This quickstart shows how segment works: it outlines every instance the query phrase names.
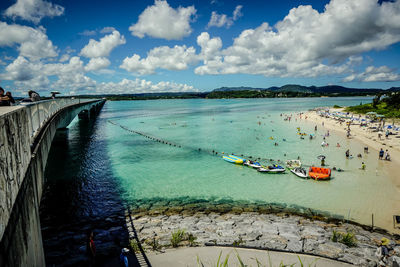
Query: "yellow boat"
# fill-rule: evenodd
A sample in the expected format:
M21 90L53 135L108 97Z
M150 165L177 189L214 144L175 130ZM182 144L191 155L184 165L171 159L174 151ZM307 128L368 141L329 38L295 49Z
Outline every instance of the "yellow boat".
M227 161L231 163L239 164L243 164L246 160L242 158L232 155L228 155L230 156L223 156L222 158L226 161Z

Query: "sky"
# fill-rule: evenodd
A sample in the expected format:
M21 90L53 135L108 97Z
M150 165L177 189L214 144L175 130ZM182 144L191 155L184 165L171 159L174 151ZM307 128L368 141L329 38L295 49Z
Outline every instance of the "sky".
M162 92L182 92L209 91L224 86L272 87L293 84L322 86L333 84L356 88L387 88L400 86L400 0L385 1L379 0L264 0L260 1L214 0L153 1L121 0L116 1L94 0L77 1L69 0L1 0L0 5L0 86L18 96L26 96L28 90L32 89L44 96L55 90L65 95L88 94L124 94Z

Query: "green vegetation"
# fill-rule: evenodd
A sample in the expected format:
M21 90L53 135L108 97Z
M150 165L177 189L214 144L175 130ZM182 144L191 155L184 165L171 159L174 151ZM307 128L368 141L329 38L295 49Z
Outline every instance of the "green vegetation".
M229 265L229 260L230 254L227 254L224 260L222 262L221 256L222 258L222 251L221 251L217 260L216 264L212 264L212 266L219 267L228 267ZM261 262L256 258L254 260L256 261L257 267L265 267L263 266L273 267L273 265L268 251L268 265ZM236 263L232 266L239 266L241 267L252 266L244 263L244 262L237 251L235 251L237 257L238 263ZM284 264L282 260L278 266L281 267L293 266L297 266L297 264L296 263L288 264ZM198 255L197 258L197 263L198 267L210 266L207 264L206 266L200 259ZM299 266L304 267L304 265L300 257L298 255ZM318 266L316 264L317 259L308 265L308 267L314 266Z
M131 252L132 250L135 254L136 253L140 252L140 246L138 242L134 239L131 239L129 243L129 245L131 249Z
M162 247L159 243L157 239L155 237L150 241L145 242L150 246L153 251L159 251Z
M196 246L197 242L196 244L197 236L196 238L193 234L189 233L187 235L187 239L189 243L190 248L191 247Z
M236 247L239 246L243 245L244 243L245 245L245 241L241 238L243 237L239 237L239 239L234 241L232 245Z
M339 242L344 244L349 247L356 247L357 245L357 239L356 239L354 234L352 233L342 233L335 231L333 231L333 236L332 234L331 240L334 242Z
M338 242L341 236L337 231L333 230L333 234L331 238L332 241L334 242Z
M103 95L80 95L75 97L86 98L99 98L103 97L109 100L142 100L165 99L194 99L198 98L202 99L239 98L266 98L289 97L323 97L356 96L381 95L390 92L398 92L400 88L393 87L387 90L379 89L368 89L348 88L334 85L317 87L315 86L305 86L289 84L279 87L260 88L244 87L222 87L209 92L180 92L158 93L126 94L114 95L115 94Z
M342 108L342 107L338 105L334 105L333 108L338 109L338 108Z
M400 118L400 92L393 92L386 97L382 98L382 95L378 95L373 99L373 103L366 104L354 106L346 108L346 111L361 114L365 114L369 112L375 112L381 115L383 115L387 118Z
M184 241L185 235L185 230L179 229L178 230L172 233L171 241L171 245L174 247L178 247L180 242Z

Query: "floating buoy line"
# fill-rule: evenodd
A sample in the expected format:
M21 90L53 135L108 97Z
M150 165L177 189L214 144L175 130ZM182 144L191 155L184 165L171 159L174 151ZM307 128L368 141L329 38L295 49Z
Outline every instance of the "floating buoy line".
M139 135L146 138L159 143L179 148L182 148L190 150L204 153L209 154L215 156L220 156L229 154L243 157L247 159L254 160L269 162L284 162L279 159L276 160L271 158L263 158L258 156L246 155L246 154L221 152L214 150L199 148L192 147L179 144L153 136L143 132L130 129L129 128L118 123L114 121L108 120L109 123L113 125L117 126L128 132Z

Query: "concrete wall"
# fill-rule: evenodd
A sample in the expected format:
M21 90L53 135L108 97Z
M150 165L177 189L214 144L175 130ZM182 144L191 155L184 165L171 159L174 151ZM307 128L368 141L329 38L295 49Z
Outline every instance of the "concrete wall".
M36 136L32 147L27 127L28 115L25 108L19 108L0 117L0 162L1 166L0 179L0 223L2 223L0 249L0 266L45 266L39 217L39 209L44 183L44 173L48 154L52 141L57 129L67 126L72 119L81 111L92 107L100 110L105 102L82 103L70 106L60 110L47 121Z

